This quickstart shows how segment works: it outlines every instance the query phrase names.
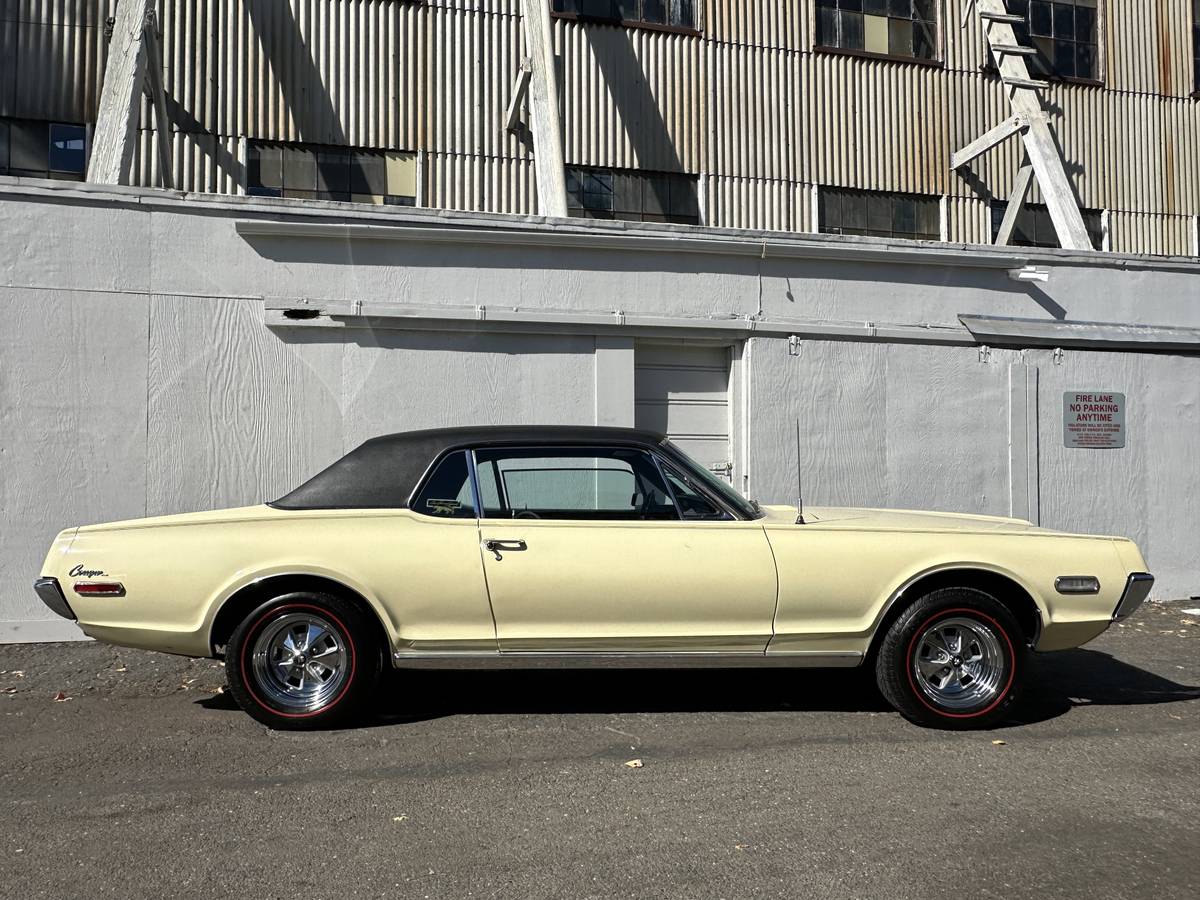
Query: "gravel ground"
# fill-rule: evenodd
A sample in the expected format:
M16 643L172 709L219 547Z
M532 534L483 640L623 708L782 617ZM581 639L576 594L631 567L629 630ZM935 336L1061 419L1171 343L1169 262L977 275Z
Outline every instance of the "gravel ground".
M948 733L917 729L889 711L861 673L759 671L398 674L381 691L378 715L358 729L315 734L271 732L237 710L224 693L222 665L85 643L0 646L0 896L17 898L98 896L419 897L940 897L1198 897L1200 885L1200 616L1184 614L1194 601L1151 606L1084 649L1038 656L1033 687L1020 719L992 732Z

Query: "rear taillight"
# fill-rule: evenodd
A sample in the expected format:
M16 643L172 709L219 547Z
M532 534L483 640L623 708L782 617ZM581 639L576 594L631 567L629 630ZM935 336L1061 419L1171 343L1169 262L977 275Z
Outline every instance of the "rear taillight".
M82 596L97 596L118 597L126 595L123 584L116 582L74 582L73 589L76 594Z

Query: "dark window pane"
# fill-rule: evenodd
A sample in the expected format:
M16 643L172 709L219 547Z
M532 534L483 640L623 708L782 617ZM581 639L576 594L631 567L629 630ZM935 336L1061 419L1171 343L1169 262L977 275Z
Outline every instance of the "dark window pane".
M864 48L864 19L862 14L851 12L839 12L840 27L839 42L837 46L846 49L860 50Z
M609 18L613 16L613 4L608 0L581 0L583 1L575 4L577 11L584 16L605 18Z
M867 225L867 195L860 192L847 192L841 197L842 221L842 229L865 229Z
M650 215L662 215L669 211L669 179L665 176L653 176L643 179L643 212Z
M833 190L818 190L818 227L822 232L841 227L840 195Z
M692 28L696 27L696 18L695 14L696 4L696 0L673 0L671 12L671 24L681 27Z
M5 121L0 121L0 172L8 170L9 165L9 123Z
M867 198L867 221L866 226L868 230L886 235L893 229L892 212L893 200L886 195L873 193Z
M279 189L283 187L282 163L282 148L277 145L250 143L247 148L247 189L260 188Z
M836 9L831 7L822 7L817 10L817 36L816 40L818 45L829 47L839 46L837 30L838 15Z
M1054 45L1053 69L1056 74L1064 76L1075 76L1075 45L1069 41L1059 41L1055 40Z
M862 5L862 10L864 14L881 15L887 15L889 4L889 0L863 0Z
M390 205L414 207L416 204L416 198L411 196L384 195L384 205Z
M349 193L350 187L350 165L352 156L349 150L341 148L322 148L317 151L318 181L318 190L333 193Z
M936 25L922 21L915 21L913 25L913 55L918 58L929 59L936 58Z
M643 0L643 4L641 20L649 23L662 24L667 24L666 5L666 0Z
M246 187L246 194L249 196L280 197L284 196L284 192L279 188L271 188L251 185Z
M1053 8L1053 30L1055 39L1075 39L1075 26L1074 7L1066 4L1055 4Z
M49 126L49 171L83 174L85 170L85 151L86 129L80 125L54 123Z
M889 53L898 56L913 56L914 43L913 22L907 19L891 18L889 22Z
M1033 35L1046 36L1052 36L1052 8L1050 3L1033 0L1030 4L1030 30Z
M892 231L899 233L913 234L917 231L916 201L910 197L901 197L893 200Z
M353 154L350 175L351 193L378 195L386 194L387 189L386 165L384 157L378 153L367 151L360 151Z
M16 120L10 124L10 165L11 169L41 172L48 172L48 127L46 122Z
M905 19L911 19L913 10L913 0L889 0L888 5L888 14L893 17L897 17Z
M1096 10L1083 7L1075 7L1075 36L1078 41L1093 42L1097 41L1096 29L1097 19Z
M294 146L284 146L283 151L283 185L286 191L315 191L317 182L315 153L311 149Z
M844 11L862 11L862 6L863 0L838 0L837 7Z
M618 174L612 179L614 196L612 207L615 212L623 217L635 219L640 217L643 207L642 195L643 191L643 179L637 175L629 174Z
M685 176L672 176L670 183L670 211L672 216L685 218L698 221L699 215L698 180Z
M1094 45L1086 44L1076 44L1076 77L1097 79L1096 62L1096 49Z

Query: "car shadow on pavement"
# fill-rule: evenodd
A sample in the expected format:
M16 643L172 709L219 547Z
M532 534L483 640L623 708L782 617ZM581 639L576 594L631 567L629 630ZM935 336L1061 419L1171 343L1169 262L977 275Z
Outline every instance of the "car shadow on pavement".
M361 727L382 727L459 715L827 711L879 713L892 710L874 685L873 672L867 669L757 669L659 670L593 670L389 671L381 683L379 701ZM1035 655L1023 703L1004 728L1054 719L1082 705L1132 705L1200 700L1200 687L1185 686L1097 651L1078 649ZM207 709L235 710L237 706L227 692L196 701Z

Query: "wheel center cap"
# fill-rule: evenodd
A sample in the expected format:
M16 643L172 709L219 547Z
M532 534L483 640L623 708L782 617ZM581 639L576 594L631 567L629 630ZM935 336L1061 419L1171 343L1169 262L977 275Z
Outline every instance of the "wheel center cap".
M305 654L300 654L297 658L297 664L303 665L307 663L307 658Z
M953 664L956 666L962 666L962 658L956 655L953 659Z

